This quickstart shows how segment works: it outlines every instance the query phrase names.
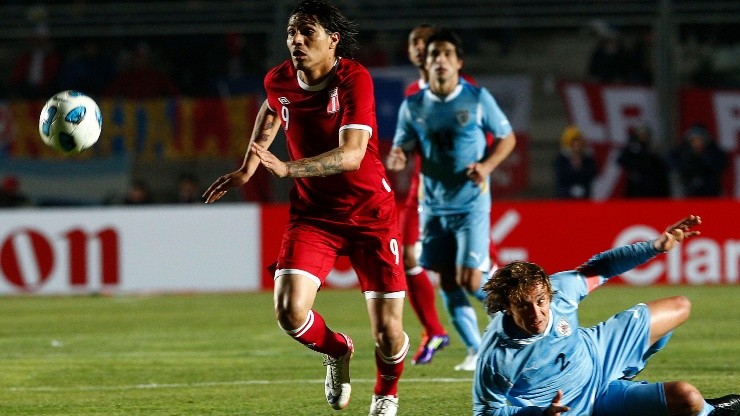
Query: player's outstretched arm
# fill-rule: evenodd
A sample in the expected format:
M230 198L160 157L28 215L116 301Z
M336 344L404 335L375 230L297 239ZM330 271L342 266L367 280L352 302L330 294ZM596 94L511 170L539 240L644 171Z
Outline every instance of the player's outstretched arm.
M696 230L692 230L692 227L701 224L701 217L694 215L690 215L675 223L667 227L666 230L652 243L655 249L660 252L667 252L675 247L685 239L701 234Z
M209 204L215 202L223 196L230 189L244 184L250 179L260 162L259 158L250 151L254 145L267 147L272 143L280 127L280 123L275 112L269 109L267 101L265 99L257 115L255 123L243 162L242 166L237 170L221 176L215 180L203 194L204 201Z
M543 415L548 416L561 416L561 413L569 411L571 409L567 406L562 406L561 402L563 395L563 391L559 389L550 406L549 406L544 410Z

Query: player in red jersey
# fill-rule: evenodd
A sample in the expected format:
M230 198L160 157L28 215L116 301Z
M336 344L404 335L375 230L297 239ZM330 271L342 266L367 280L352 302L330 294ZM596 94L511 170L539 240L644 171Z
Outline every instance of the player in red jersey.
M375 340L376 381L370 409L370 415L395 415L398 407L397 389L409 343L402 326L402 312L406 286L401 264L394 196L379 158L373 83L368 71L350 58L356 47L354 25L333 5L324 0L303 0L292 12L287 25L287 45L292 58L269 71L264 80L267 98L260 108L243 163L239 169L218 178L205 192L206 203L214 203L229 189L246 183L260 164L277 177L292 178L295 182L290 194L290 218L275 269L275 311L279 325L287 334L308 347L325 355L327 370L325 390L327 400L334 409L346 408L350 397L349 363L353 352L352 340L347 336L330 330L319 313L312 309L318 291L339 255L347 255L357 273L367 304L372 334ZM290 161L281 161L268 150L281 125L285 133Z

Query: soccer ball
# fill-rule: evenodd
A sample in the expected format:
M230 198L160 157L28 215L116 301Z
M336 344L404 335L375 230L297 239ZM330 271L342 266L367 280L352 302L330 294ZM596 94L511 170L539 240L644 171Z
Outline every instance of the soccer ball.
M56 94L47 101L40 114L39 127L40 135L45 144L64 153L78 153L92 146L99 138L102 127L102 117L99 107L93 99L80 92L72 90L66 90Z

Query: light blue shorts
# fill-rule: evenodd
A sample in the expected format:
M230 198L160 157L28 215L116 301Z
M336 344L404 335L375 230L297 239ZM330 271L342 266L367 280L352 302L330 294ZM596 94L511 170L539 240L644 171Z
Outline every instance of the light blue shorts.
M596 398L592 416L669 416L668 412L665 397L664 387L662 382L654 383L640 382L623 380L617 380L609 383L606 390Z
M590 340L601 362L601 377L604 388L595 399L593 416L631 416L652 415L659 416L668 414L665 398L663 383L651 383L620 380L623 376L633 376L644 368L649 357L646 354L649 348L650 314L646 304L638 304L609 318L593 327L582 330L583 335Z
M421 218L422 234L421 238L422 250L419 262L422 267L433 270L455 266L459 266L486 271L490 268L489 248L490 242L490 214L486 212L472 212L465 214L453 214L441 216L422 214Z

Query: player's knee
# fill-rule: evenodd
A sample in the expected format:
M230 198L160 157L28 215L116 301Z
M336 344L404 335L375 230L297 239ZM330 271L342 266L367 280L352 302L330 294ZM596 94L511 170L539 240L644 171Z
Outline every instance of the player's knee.
M468 292L473 293L479 289L482 277L482 273L479 269L466 268L462 268L458 274L457 277L458 284Z
M684 319L688 319L691 311L691 306L692 308L691 302L687 297L683 296L675 296L671 298L674 304L674 310L679 311L684 317Z
M668 410L670 415L683 414L687 414L684 412L689 411L691 415L696 415L700 413L704 405L704 398L695 386L683 381L677 381L675 382L669 382L664 384L666 399Z
M391 351L399 342L403 342L405 336L402 327L401 322L389 322L372 332L376 344L384 351Z
M298 328L305 322L308 314L308 310L298 305L294 302L288 299L281 301L277 301L275 305L275 313L278 324L283 330L288 331Z

